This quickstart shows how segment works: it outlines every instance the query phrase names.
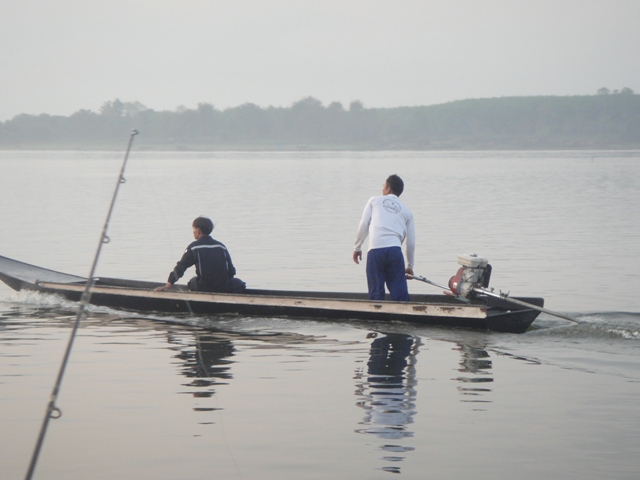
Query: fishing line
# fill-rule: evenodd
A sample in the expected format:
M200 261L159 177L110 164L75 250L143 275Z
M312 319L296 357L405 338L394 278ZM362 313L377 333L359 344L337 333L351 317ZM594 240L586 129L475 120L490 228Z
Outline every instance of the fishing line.
M64 356L60 367L59 372L48 403L42 425L25 479L30 480L33 475L44 439L50 419L56 419L62 417L62 411L57 407L56 402L77 331L81 320L87 317L87 306L90 300L91 294L91 289L95 280L94 276L97 264L103 244L109 243L110 239L107 235L108 226L113 210L120 185L126 182L124 176L124 172L134 138L138 134L138 130L132 130L123 162L115 189L112 197L111 202L91 268L80 303Z
M170 245L175 244L166 214L166 210L160 200L161 198L166 199L166 187L163 191L162 197L159 193L157 181L146 182L146 185L151 187L151 192L155 205L153 212L154 216L159 216L160 220L164 227L165 236L169 241ZM150 166L149 158L147 156L140 164L145 174L146 173L148 178L153 178L156 180L162 180L162 176L160 176L157 164L162 158L158 159L158 155L154 155L153 160L154 164ZM173 251L170 247L166 247L169 253Z
M147 184L151 186L151 193L155 201L156 208L153 210L155 216L159 216L164 227L165 237L168 241L170 246L176 244L173 232L169 227L169 224L165 212L165 208L161 206L160 197L157 188L157 182L147 182ZM158 178L157 174L158 170L156 166L152 171L149 167L149 162L144 160L140 164L148 177L153 177L156 173L155 177ZM186 299L184 302L190 316L194 315L190 302ZM168 251L173 251L173 247L167 247L167 242L163 242ZM155 162L158 162L156 158Z

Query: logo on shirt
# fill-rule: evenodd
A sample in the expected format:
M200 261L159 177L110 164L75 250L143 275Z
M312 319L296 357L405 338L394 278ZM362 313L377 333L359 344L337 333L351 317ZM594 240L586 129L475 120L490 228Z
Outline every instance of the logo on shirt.
M401 208L401 207L398 203L393 200L389 199L384 199L382 203L384 209L391 213L396 214L400 212Z

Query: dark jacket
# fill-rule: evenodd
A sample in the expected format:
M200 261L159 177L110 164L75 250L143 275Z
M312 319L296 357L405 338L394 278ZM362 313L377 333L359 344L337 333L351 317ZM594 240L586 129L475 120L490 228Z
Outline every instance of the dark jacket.
M198 290L213 292L232 292L232 279L235 275L236 271L225 245L207 235L195 241L189 245L169 276L168 280L172 285L182 277L187 269L195 265L196 270Z

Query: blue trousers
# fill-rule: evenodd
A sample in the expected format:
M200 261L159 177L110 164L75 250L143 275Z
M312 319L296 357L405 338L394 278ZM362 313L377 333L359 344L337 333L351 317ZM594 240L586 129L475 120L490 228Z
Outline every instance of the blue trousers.
M409 301L409 296L405 272L405 267L404 258L400 247L389 247L369 250L367 258L366 272L367 276L369 300L384 300L385 296L385 283L390 293L391 299L395 301Z

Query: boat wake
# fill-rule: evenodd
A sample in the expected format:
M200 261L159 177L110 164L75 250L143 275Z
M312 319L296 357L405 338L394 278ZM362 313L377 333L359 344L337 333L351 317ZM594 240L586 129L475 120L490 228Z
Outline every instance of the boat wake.
M252 335L272 335L282 333L299 326L299 320L284 317L275 319L257 316L248 317L236 314L206 315L194 315L187 313L166 313L138 312L88 304L85 309L93 316L95 321L111 321L115 319L126 320L144 320L220 332L244 334L250 331ZM70 319L77 313L79 304L56 294L23 290L21 291L11 291L6 297L0 297L0 304L10 305L11 316L43 318L54 312ZM315 320L304 320L307 326ZM326 320L316 322L326 324Z
M42 293L33 291L23 290L21 291L13 291L4 298L0 297L0 302L11 305L11 310L18 312L23 316L30 314L36 317L42 310L63 312L69 316L78 312L79 303L67 299L57 294ZM177 324L182 324L186 326L193 326L197 323L194 318L187 315L180 317L177 315L155 315L147 313L141 314L136 312L126 311L88 304L86 309L90 313L99 315L103 315L107 314L112 317L123 318L145 319Z
M566 337L588 339L618 339L634 341L640 341L640 313L632 312L596 312L598 313L574 314L581 323L573 324L556 319L543 314L536 321L527 334L532 335L555 337Z
M555 338L640 341L640 313L632 312L595 312L597 313L572 314L581 322L577 324L571 323L543 313L538 318L525 334L527 337L536 336ZM273 329L275 319L266 319L258 317L250 319L231 314L219 316L214 323L209 316L183 314L139 313L92 305L88 305L88 311L95 314L108 314L116 317L146 319L195 327L210 328L215 324L215 329L241 329L248 326L247 321L252 329L265 322ZM31 313L35 314L42 309L62 310L69 314L77 312L78 303L57 295L23 290L21 291L11 291L5 296L0 298L0 302L11 305L12 311L19 311L21 315ZM423 335L429 336L429 330L412 325L411 330L420 330ZM278 319L288 326L294 320Z

